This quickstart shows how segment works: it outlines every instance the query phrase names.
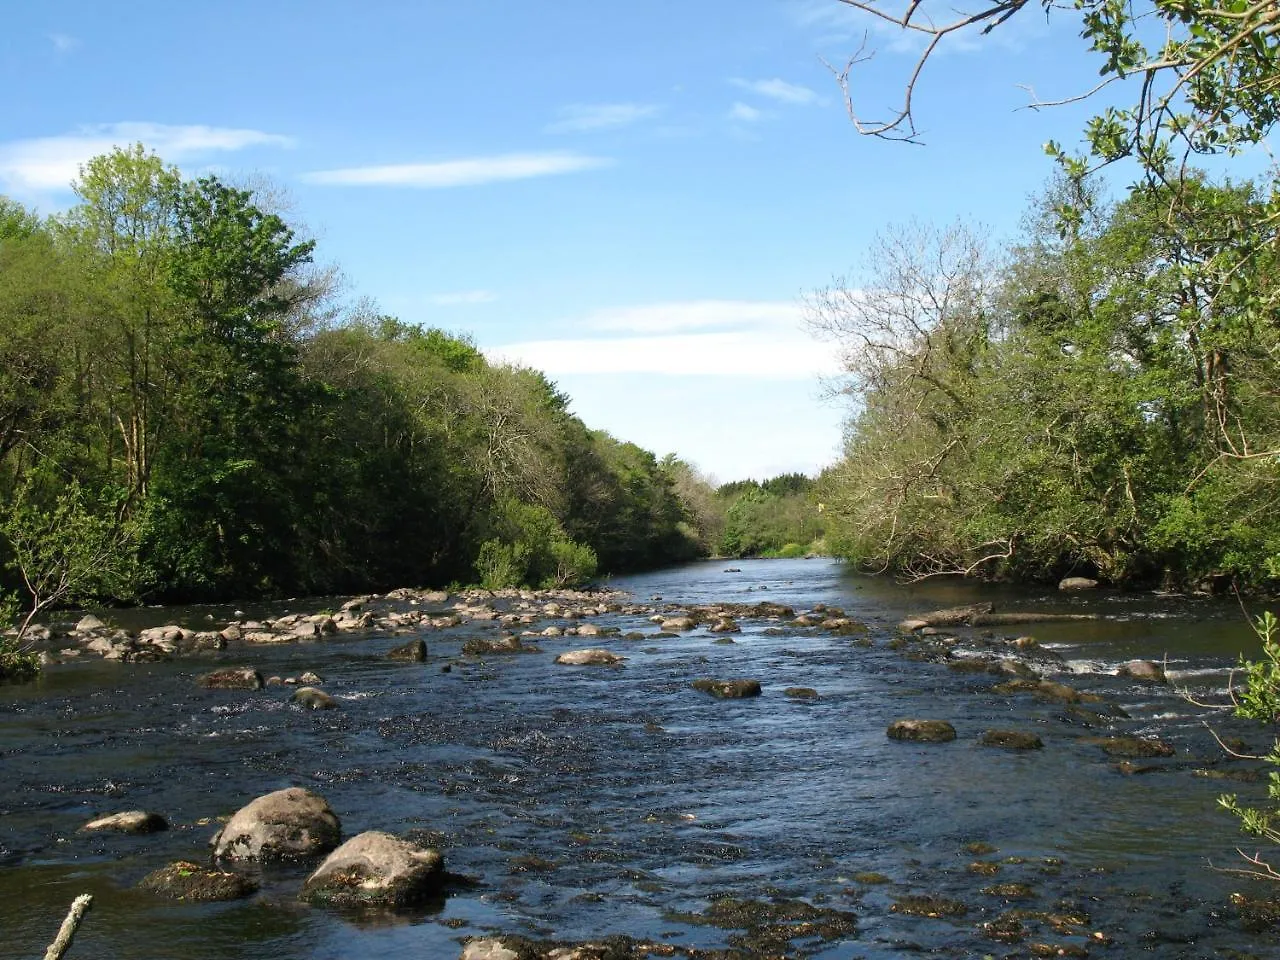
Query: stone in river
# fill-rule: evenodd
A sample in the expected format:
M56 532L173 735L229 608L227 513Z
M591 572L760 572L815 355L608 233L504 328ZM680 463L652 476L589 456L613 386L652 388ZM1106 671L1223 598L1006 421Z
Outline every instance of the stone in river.
M177 861L147 875L138 885L139 889L177 900L194 901L224 901L238 899L251 895L258 889L258 883L251 878L235 873L214 869L188 861Z
M706 678L697 680L692 683L693 688L723 699L754 697L761 695L761 686L759 681L754 679L735 679L721 680Z
M568 665L598 665L611 666L621 664L626 658L605 649L594 648L569 651L554 658L556 663Z
M422 902L438 890L444 875L442 854L434 848L423 847L381 831L366 831L349 840L331 854L305 882L300 895L301 899L320 904L341 907L377 906L400 907Z
M235 860L296 860L324 853L336 847L340 838L340 822L326 801L316 793L299 787L291 787L259 797L240 809L214 838L214 854L217 858Z
M892 739L907 741L930 742L946 742L956 739L956 731L949 722L929 719L903 719L892 722L887 730L887 735Z
M387 652L386 657L391 660L409 662L425 662L427 658L427 647L424 640L418 639L393 648Z
M337 700L327 693L312 686L304 686L298 688L291 697L291 702L295 703L304 708L315 710L336 709L339 705Z
M199 685L211 689L232 689L255 690L261 689L264 685L262 675L255 669L246 667L220 670L203 675L198 680Z
M1036 734L1018 731L993 729L985 731L980 737L980 741L983 745L997 747L1012 750L1031 750L1040 749L1044 746L1041 738Z
M134 834L143 834L161 831L168 829L168 824L164 817L152 812L134 810L121 812L95 819L84 825L81 830L90 831L113 831Z
M1117 671L1117 675L1155 683L1164 683L1167 679L1163 665L1149 660L1138 660L1129 661L1121 666Z

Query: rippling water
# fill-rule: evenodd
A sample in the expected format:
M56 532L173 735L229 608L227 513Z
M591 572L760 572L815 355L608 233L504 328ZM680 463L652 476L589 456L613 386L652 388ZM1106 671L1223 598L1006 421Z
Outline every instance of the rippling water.
M859 915L858 934L833 942L797 940L788 957L1027 956L1027 947L993 942L981 927L1011 908L1088 914L1088 926L1062 936L1034 927L1031 940L1087 947L1097 956L1203 957L1276 954L1275 934L1244 931L1227 901L1231 891L1266 892L1208 865L1236 866L1239 834L1214 799L1228 789L1257 799L1264 786L1206 778L1198 770L1230 771L1203 721L1264 751L1269 744L1258 728L1113 675L1116 664L1132 657L1168 660L1171 673L1206 697L1225 685L1227 668L1254 643L1237 608L1204 601L1026 592L937 582L909 589L818 560L706 563L617 581L640 601L825 603L869 624L869 641L747 620L731 645L702 630L674 639L539 639L544 653L473 661L458 656L463 640L487 629L478 624L427 634L428 664L389 663L382 654L405 638L377 634L276 647L234 648L216 655L148 665L85 661L52 668L38 684L0 688L0 957L34 956L50 940L73 896L87 891L97 898L69 957L200 958L456 957L464 938L495 931L570 940L620 933L688 946L724 947L732 931L688 921L717 897L790 897ZM416 835L442 848L450 869L480 882L425 911L357 921L298 904L301 871L269 871L258 897L224 905L166 903L130 889L144 874L175 859L202 857L215 818L268 791L291 785L309 786L329 799L348 836L369 828ZM1101 613L1104 620L1022 627L1063 658L1057 678L1123 708L1132 719L1088 720L1058 704L991 692L996 679L908 659L889 642L903 614L977 599L1015 608ZM289 690L209 691L192 683L213 662L254 665L265 674L319 673L342 709L311 713L288 705ZM1127 776L1088 738L1118 733L1161 736L1179 752L1152 772ZM174 826L164 833L137 838L77 832L92 815L137 808L161 811ZM889 741L885 726L903 716L952 721L958 741L934 746ZM690 681L705 676L758 678L765 693L755 700L721 701L691 690ZM891 912L896 897L937 894L968 905L964 917L934 920ZM1045 749L1018 755L981 747L976 738L992 726L1036 732ZM629 658L620 670L553 665L556 652L604 644ZM1029 883L1031 900L1010 903L982 890L997 882ZM1000 864L995 878L969 872L975 858ZM653 633L643 617L598 620ZM814 687L817 701L788 700L790 686ZM132 613L152 624L170 618L170 611ZM977 631L960 631L962 648L982 641ZM857 877L874 871L889 882L871 885ZM979 841L996 850L976 855L965 848ZM181 612L197 623L206 610Z

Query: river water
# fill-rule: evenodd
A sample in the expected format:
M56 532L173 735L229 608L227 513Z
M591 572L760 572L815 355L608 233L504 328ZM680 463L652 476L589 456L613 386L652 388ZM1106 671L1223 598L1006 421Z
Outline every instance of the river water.
M382 654L406 638L372 634L134 664L83 659L50 668L36 684L0 686L0 957L38 956L77 893L96 898L69 956L126 959L457 957L465 938L498 932L569 941L620 933L690 949L740 945L744 955L840 958L1030 956L1033 943L1112 957L1279 956L1276 932L1243 922L1228 900L1234 891L1263 896L1266 886L1211 867L1238 867L1239 831L1214 802L1225 791L1258 801L1266 786L1247 781L1248 762L1226 763L1205 722L1265 753L1270 738L1258 727L1113 674L1117 663L1135 657L1167 661L1171 675L1200 699L1221 699L1229 666L1257 646L1238 608L1221 602L1094 593L1069 596L937 581L908 588L821 560L702 563L615 581L639 600L837 605L870 629L854 637L746 620L731 645L702 630L670 639L540 639L544 653L470 660L458 652L477 624L428 633L427 664L390 663ZM202 905L165 902L131 888L143 875L175 859L201 859L217 819L263 793L296 784L322 793L341 818L345 836L376 828L428 840L444 852L449 869L478 882L427 908L394 916L346 917L296 902L303 870L268 870L261 892L247 901ZM893 639L905 613L989 598L1000 608L1100 613L1100 620L1001 629L1004 634L1032 633L1062 660L1047 676L1103 698L1094 716L1030 696L994 693L997 678L912 659ZM707 907L721 898L796 900L857 918L857 930L762 952L730 925L705 923ZM254 665L265 675L316 671L342 708L308 713L288 703L289 690L205 691L192 681L214 665ZM1160 737L1178 750L1173 759L1134 762L1148 772L1124 774L1091 738L1116 734ZM170 819L170 831L141 837L79 833L91 816L129 809L155 810ZM951 744L915 744L888 740L885 727L902 716L949 720L959 735ZM760 698L720 701L689 688L697 677L754 677L764 685ZM563 649L605 645L629 658L621 668L568 668L551 662ZM1045 748L1016 754L978 744L990 727L1037 732ZM894 911L910 895L941 896L968 908L962 916L923 918ZM131 611L137 623L228 617L229 610ZM989 923L1011 923L1011 909L1027 933L1019 943L994 940ZM644 617L610 617L597 622L653 633ZM958 630L960 653L982 644L981 630ZM813 687L815 700L788 699L786 687ZM993 884L1021 884L1016 893L993 892Z

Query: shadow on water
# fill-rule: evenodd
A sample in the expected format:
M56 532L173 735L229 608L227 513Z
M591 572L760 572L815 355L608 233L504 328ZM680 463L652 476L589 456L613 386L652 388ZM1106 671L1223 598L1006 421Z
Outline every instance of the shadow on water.
M50 940L73 896L86 891L98 898L70 955L156 958L457 956L461 939L493 930L569 940L623 933L686 947L724 948L735 932L692 919L720 897L796 900L858 915L858 931L831 942L797 940L786 956L852 957L1027 955L992 938L988 925L1022 908L1029 938L1123 956L1202 957L1275 951L1274 934L1245 932L1225 904L1244 881L1207 867L1235 863L1236 824L1214 806L1224 787L1259 796L1263 786L1201 775L1230 770L1201 720L1258 741L1260 731L1187 704L1168 688L1142 687L1113 673L1129 657L1167 658L1178 676L1210 696L1252 636L1230 603L1101 594L1069 596L937 581L908 588L817 560L705 563L619 580L615 585L652 604L773 601L804 610L827 603L868 624L867 634L844 636L750 619L728 645L702 630L668 639L538 639L543 653L478 660L460 657L460 647L481 625L428 633L428 664L391 664L382 654L404 638L381 635L255 648L153 664L79 662L54 668L36 685L0 688L0 957L30 956ZM130 888L146 873L174 859L202 857L216 819L266 791L297 784L322 792L342 818L345 835L373 828L411 835L440 847L451 870L480 881L430 910L361 920L307 907L294 899L305 870L277 872L251 901L211 905L161 903ZM995 678L908 659L890 643L905 613L982 599L1001 608L1099 613L1100 620L1035 625L1028 631L1063 658L1057 678L1124 710L1132 719L1070 711L1070 705L993 692ZM289 690L210 691L192 682L213 664L251 663L267 675L317 671L342 708L311 714L287 703ZM1095 739L1113 734L1161 736L1178 750L1147 772L1124 775ZM145 838L78 833L92 815L137 807L163 812L173 828ZM947 719L958 733L950 744L901 744L884 736L889 722L908 715ZM719 701L689 688L694 678L757 677L764 687L759 699ZM603 643L628 658L620 669L565 668L551 661L562 650ZM978 735L994 726L1036 732L1045 749L1013 754L979 745ZM941 897L964 904L964 915L932 920L893 910L909 894ZM615 615L596 622L653 634L646 617ZM1042 917L1068 914L1088 919L1057 932ZM960 652L988 641L979 630L960 630ZM789 699L787 687L813 687L817 700Z

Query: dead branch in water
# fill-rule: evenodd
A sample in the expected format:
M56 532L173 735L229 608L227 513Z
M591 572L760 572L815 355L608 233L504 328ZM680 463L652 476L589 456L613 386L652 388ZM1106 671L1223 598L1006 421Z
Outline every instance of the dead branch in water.
M91 906L93 899L92 895L84 894L76 897L62 923L54 942L47 949L43 960L60 960L69 948L84 915Z

